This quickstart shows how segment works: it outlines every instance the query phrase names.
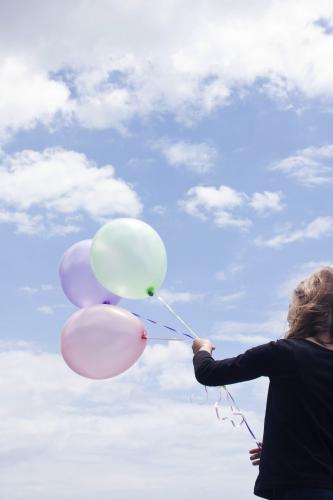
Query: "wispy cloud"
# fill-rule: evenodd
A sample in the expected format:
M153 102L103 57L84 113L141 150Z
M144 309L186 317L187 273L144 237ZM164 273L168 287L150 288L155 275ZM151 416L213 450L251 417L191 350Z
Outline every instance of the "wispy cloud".
M50 291L54 290L54 286L50 284L42 284L40 287L41 291Z
M241 334L235 333L233 334L221 334L217 336L212 337L214 338L225 342L235 342L243 344L250 344L248 345L261 344L266 343L272 340L272 338L267 336L255 335Z
M203 296L205 295L201 293L197 293L186 291L175 291L170 289L166 289L164 288L160 290L159 295L166 300L169 304L180 303L189 303L195 301L202 300Z
M217 152L215 148L206 142L202 142L198 143L181 141L173 141L165 138L158 141L152 145L152 148L160 151L171 166L185 168L197 173L205 173L209 171L214 167L217 156Z
M219 271L214 274L214 278L218 281L223 281L227 279L226 272L224 271Z
M18 293L20 293L28 295L32 295L36 294L39 290L39 288L33 287L27 285L25 286L20 287L17 289Z
M39 292L47 292L52 291L56 288L53 285L49 284L43 284L36 286L32 286L28 285L22 286L17 289L17 292L21 294L32 295L33 295Z
M213 328L213 338L216 339L221 340L225 337L230 341L231 338L238 338L238 341L245 343L251 343L250 341L253 337L257 339L255 342L267 341L282 337L287 327L287 311L280 310L273 313L265 320L261 321L221 321L216 323ZM245 341L248 337L249 341Z
M41 306L37 307L37 312L38 312L45 315L53 315L55 311L55 308L51 306L45 305L43 306Z
M233 226L243 229L248 229L251 224L249 219L235 216L231 211L242 206L246 200L246 195L231 188L228 186L222 185L218 188L211 186L197 186L190 189L187 193L185 198L179 202L180 207L186 212L191 215L199 218L203 220L207 220L208 216L212 217L216 225L220 227Z
M279 285L278 290L278 295L283 299L290 299L293 291L300 282L313 272L321 267L326 266L333 267L333 261L325 260L320 261L309 261L296 266L288 272L288 278Z
M228 271L233 275L237 274L244 270L246 266L243 264L239 262L234 262L229 266Z
M37 307L37 312L44 315L51 315L55 314L56 310L62 309L66 309L72 307L68 304L50 304L46 305L42 305Z
M264 191L263 193L255 192L252 196L249 205L260 215L267 215L272 212L279 212L285 208L285 204L282 203L283 194L280 192L276 192Z
M31 235L44 232L45 227L43 221L43 217L40 215L35 215L28 213L20 211L0 210L0 223L6 224L10 224L15 226L17 232L22 234Z
M229 278L233 278L246 268L246 266L242 263L236 260L236 261L227 266L225 270L223 270L219 271L214 274L214 279L218 281L224 281L228 279Z
M289 228L269 239L265 240L261 237L256 238L255 243L259 246L278 248L282 247L288 244L309 239L318 239L328 237L333 234L333 217L329 216L321 216L323 217L318 217L301 229L294 229Z
M328 162L332 163L333 157L333 146L332 144L319 147L310 147L297 151L295 155L290 156L274 163L270 168L272 170L279 171L283 173L287 176L294 179L300 183L309 186L315 186L332 183L333 179L333 170L332 165L327 163Z
M240 291L233 293L225 295L221 295L216 297L216 302L220 304L230 304L241 299L246 295L246 291L244 290L240 290Z
M189 189L184 198L179 201L179 206L190 215L206 220L211 217L216 225L220 227L234 226L242 230L248 230L253 222L247 217L236 215L234 212L241 209L246 210L249 206L258 214L262 216L281 211L285 206L282 202L283 195L282 192L275 192L265 191L262 193L256 192L251 196L225 185L220 185L219 187L211 186L196 186Z
M165 214L167 211L167 207L162 205L156 205L151 208L151 212L155 213L159 215L165 215Z

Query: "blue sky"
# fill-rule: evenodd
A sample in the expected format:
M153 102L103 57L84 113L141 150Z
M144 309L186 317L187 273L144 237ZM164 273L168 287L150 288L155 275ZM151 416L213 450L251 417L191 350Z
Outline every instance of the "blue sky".
M284 336L289 295L298 281L321 264L331 264L331 238L333 231L331 204L333 143L332 138L333 38L331 34L333 11L328 2L304 2L302 9L293 2L253 2L251 10L242 0L228 6L212 1L190 9L190 2L162 2L148 8L146 2L81 2L57 2L49 12L40 0L21 7L21 17L14 16L12 4L2 6L0 65L0 217L2 274L1 355L3 369L0 394L5 404L2 409L1 487L7 500L26 499L91 498L128 500L136 490L138 500L152 494L162 500L174 495L194 500L223 490L225 499L252 498L252 486L256 473L246 456L252 443L246 431L217 423L213 408L217 391L210 391L208 402L193 378L190 344L151 342L141 360L124 375L111 381L88 381L69 371L58 352L61 326L76 309L65 298L58 283L58 265L64 251L75 242L92 237L104 221L120 216L140 217L159 231L168 250L169 268L161 293L201 336L211 338L217 346L216 358L236 355L252 346ZM262 433L267 381L259 380L231 387L259 437ZM174 319L154 301L122 301L120 306L177 327ZM169 336L169 332L149 327L150 336Z

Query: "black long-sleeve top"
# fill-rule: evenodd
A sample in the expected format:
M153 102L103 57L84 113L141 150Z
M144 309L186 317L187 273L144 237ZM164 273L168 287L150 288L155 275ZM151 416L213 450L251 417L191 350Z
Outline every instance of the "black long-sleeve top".
M292 487L305 487L333 489L333 351L305 339L289 338L270 342L248 350L238 356L219 361L215 360L208 352L200 351L195 354L193 360L196 379L202 384L208 386L227 385L250 380L266 375L270 380L267 400L262 450L258 476L255 483L254 495L264 498L271 498L273 489Z

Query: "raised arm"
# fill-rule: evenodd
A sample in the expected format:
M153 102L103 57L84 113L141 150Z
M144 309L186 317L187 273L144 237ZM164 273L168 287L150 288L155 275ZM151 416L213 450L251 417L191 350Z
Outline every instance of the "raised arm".
M211 355L207 350L199 350L194 356L193 360L195 376L199 383L208 386L216 386L232 384L257 378L261 376L270 376L276 368L277 364L277 351L276 342L273 341L248 350L238 356L217 361Z

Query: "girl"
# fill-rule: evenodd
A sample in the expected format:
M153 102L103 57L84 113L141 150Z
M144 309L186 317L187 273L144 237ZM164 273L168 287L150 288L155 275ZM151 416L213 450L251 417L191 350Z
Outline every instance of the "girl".
M193 344L195 376L199 383L208 386L226 385L266 376L270 379L267 401L262 449L251 450L253 463L259 463L259 474L255 483L254 494L259 497L274 500L333 500L333 267L323 267L301 282L294 291L288 314L289 330L284 338L255 347L236 357L217 361L211 355L214 347L208 339L196 339Z

